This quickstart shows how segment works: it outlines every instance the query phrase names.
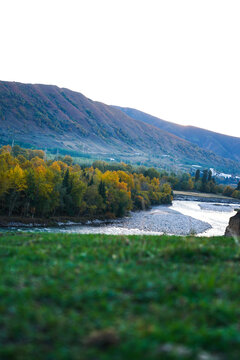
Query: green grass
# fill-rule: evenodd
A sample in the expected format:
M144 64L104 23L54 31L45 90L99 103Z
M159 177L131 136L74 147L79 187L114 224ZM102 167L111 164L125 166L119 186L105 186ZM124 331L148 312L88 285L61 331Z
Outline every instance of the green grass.
M240 358L240 249L232 239L220 237L213 238L138 236L75 235L53 234L13 234L0 235L0 359L32 359L36 360L89 359L95 360L112 359L192 359L207 360Z

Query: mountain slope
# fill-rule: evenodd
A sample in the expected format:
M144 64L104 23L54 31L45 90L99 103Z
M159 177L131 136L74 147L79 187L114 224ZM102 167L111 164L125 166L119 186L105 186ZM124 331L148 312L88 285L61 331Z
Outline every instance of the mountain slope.
M64 88L60 88L56 86L36 84L35 85L1 81L0 86L0 143L11 143L12 140L41 148L62 148L88 152L105 153L133 154L137 152L151 156L170 156L174 164L189 163L197 163L207 166L213 166L220 170L239 169L238 164L218 156L213 153L202 149L176 136L154 126L133 119L120 110L104 104L90 100L83 95Z
M155 126L162 130L164 130L201 147L207 150L213 151L215 153L220 156L238 161L240 161L240 138L224 135L200 128L191 126L183 126L170 122L161 119L150 115L135 109L129 108L120 107L116 106L115 108L122 110L126 114L136 120L139 120L151 125Z

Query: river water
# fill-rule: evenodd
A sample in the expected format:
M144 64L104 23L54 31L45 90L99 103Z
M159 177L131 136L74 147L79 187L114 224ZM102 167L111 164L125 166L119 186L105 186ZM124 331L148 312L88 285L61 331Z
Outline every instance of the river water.
M239 208L240 204L232 203L228 204L213 202L207 202L187 200L174 200L171 206L167 206L163 205L154 207L150 210L131 213L129 217L107 223L103 223L97 220L92 223L84 225L78 225L70 224L62 226L49 228L18 228L19 231L33 231L50 232L73 233L95 233L112 234L116 235L143 234L157 234L186 235L193 234L207 236L213 236L224 235L224 233L230 217L236 214L234 208ZM11 230L14 228L10 228L6 230Z
M180 212L181 214L192 217L201 221L207 223L211 226L202 233L197 232L198 235L213 236L224 235L226 227L227 227L230 217L234 216L236 213L235 209L240 207L239 203L226 204L218 203L207 202L187 201L175 201L172 206L172 210L173 209Z

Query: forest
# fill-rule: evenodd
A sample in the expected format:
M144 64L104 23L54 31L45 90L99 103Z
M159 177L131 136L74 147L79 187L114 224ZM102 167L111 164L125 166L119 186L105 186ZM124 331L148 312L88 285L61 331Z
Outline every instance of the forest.
M121 170L108 170L91 167L83 167L73 163L73 159L67 155L63 158L56 160L47 160L44 151L40 150L23 149L17 145L13 147L7 145L0 148L0 214L6 216L37 217L66 216L74 217L85 216L96 218L100 215L109 218L121 217L125 215L131 210L139 210L148 208L152 205L172 203L172 189L168 182L161 183L159 178L134 172L130 172L127 165L121 163Z
M206 193L219 194L237 199L240 199L240 180L237 185L236 188L229 185L225 186L222 184L218 184L218 180L212 175L212 171L207 169L200 171L199 169L195 171L195 176L191 176L190 174L186 173L182 173L181 175L177 176L174 174L166 176L166 181L168 181L171 185L174 190L178 190L193 191L202 192Z
M235 198L240 200L240 181L236 188L217 184L210 170L196 171L195 176L185 173L174 174L163 171L158 171L154 168L138 167L123 163L109 163L102 161L96 161L90 166L76 164L71 156L67 155L56 159L47 159L44 151L27 149L22 148L17 145L13 147L7 145L0 148L0 215L8 216L35 217L45 218L54 216L83 217L97 218L100 216L106 218L122 217L132 210L140 210L149 208L153 205L170 204L173 198L172 189L177 190L194 191L221 194Z
M240 200L240 180L236 186L220 184L218 179L212 175L212 171L209 169L205 169L201 171L198 168L194 174L190 175L192 174L181 172L177 173L177 174L173 172L169 173L163 170L158 171L154 168L147 168L143 166L135 167L129 164L128 165L121 163L120 164L114 163L109 163L102 161L96 161L91 165L95 168L97 168L103 171L110 170L116 170L123 169L123 165L130 173L136 172L141 173L145 176L153 179L154 177L159 179L161 184L167 183L170 184L173 190L194 191L202 193L206 193L219 194L235 198Z

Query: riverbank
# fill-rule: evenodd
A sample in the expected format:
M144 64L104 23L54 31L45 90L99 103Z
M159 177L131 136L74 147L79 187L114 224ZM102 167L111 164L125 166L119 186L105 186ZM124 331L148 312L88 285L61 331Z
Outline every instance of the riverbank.
M239 249L232 238L216 237L208 239L204 238L167 236L124 236L45 234L33 233L17 234L0 235L1 276L0 281L0 320L1 336L0 359L7 359L80 359L122 359L126 360L139 359L145 360L170 359L205 359L218 360L227 359L238 360L240 355L239 328L240 291L239 286L240 269L239 264L240 258Z
M102 216L98 215L97 218L93 216L85 216L80 217L76 217L58 216L46 218L38 218L14 216L0 216L0 227L5 228L12 227L10 228L27 227L25 228L34 227L55 227L62 226L81 225L85 225L105 223L105 224L124 219L129 219L129 217L120 218L116 219L116 218L112 216L110 217L106 215ZM213 194L200 193L179 191L174 191L174 200L180 200L208 202L216 202L229 204L234 203L238 203L238 201L232 198ZM136 212L131 212L131 214L142 214L144 211L138 211ZM169 206L161 205L160 204L160 208L169 208ZM143 230L145 225L141 224L140 228ZM147 211L145 211L147 214L151 212L151 208ZM167 226L164 232L167 232ZM154 226L157 232L156 226ZM139 216L137 215L137 219ZM239 205L240 207L240 200Z
M9 216L0 216L0 227L6 228L9 227L24 227L28 228L31 227L48 227L74 225L81 225L99 223L103 222L106 223L112 221L117 218L110 216L112 217L104 216L99 216L96 218L92 216L76 217L59 216L55 217L43 218L35 218L15 216L7 217Z
M54 232L63 233L93 234L129 235L151 235L160 235L165 234L182 236L192 234L208 236L217 236L224 235L230 217L235 215L235 208L236 204L221 204L204 202L178 200L174 200L171 206L162 205L154 207L150 210L130 213L131 216L116 220L113 220L108 223L93 223L82 225L71 225L54 228L30 229L28 231Z
M206 202L204 201L210 202L227 203L225 204L232 203L239 203L240 205L240 200L234 198L221 195L217 194L204 193L196 192L184 191L180 191L174 190L173 192L175 201L176 200L184 200L199 201Z
M1 219L0 217L0 228L13 230L15 229L29 231L33 229L37 231L58 232L74 232L88 234L94 233L111 234L142 234L146 233L151 234L158 234L183 235L203 233L205 231L211 228L211 225L205 221L199 220L175 210L171 206L165 205L159 205L147 210L138 211L134 212L130 212L128 217L113 219L106 218L104 217L96 219L90 217L80 218L65 218L59 217L47 219L31 219L11 218L10 222L8 218Z
M195 201L189 200L174 200L172 205L162 205L156 206L151 209L137 212L131 212L128 217L115 219L69 218L61 218L47 219L48 221L37 219L32 224L32 219L28 219L27 223L23 224L21 218L17 219L15 217L14 222L9 223L7 218L5 227L0 227L0 231L5 232L19 230L17 231L68 233L91 234L110 234L117 235L146 234L159 235L163 234L176 235L187 235L191 234L211 236L215 236L224 235L230 217L235 215L234 209L239 205L234 203L224 203Z
M34 218L30 217L10 216L0 216L0 227L5 228L12 227L10 228L27 227L25 228L34 227L55 227L62 226L100 224L107 224L113 222L121 221L127 218L126 222L128 223L129 217L119 218L112 216L111 217L106 215L102 216L99 215L96 217L89 215L79 217L59 216L44 218ZM240 201L236 199L229 197L220 195L204 193L200 193L187 191L180 191L174 190L174 200L191 201L207 202L227 204L239 204L240 208ZM144 213L148 214L152 211L150 210L144 211L131 212L131 214L137 214L136 219L140 230L144 230L144 224L142 224L138 214ZM156 224L152 227L151 231L160 231ZM166 226L163 231L164 232L169 233L170 227ZM160 209L169 208L169 206L159 205ZM205 229L203 228L199 232L206 230L206 226ZM132 228L132 225L130 220L130 228ZM156 209L155 205L152 209ZM185 230L181 233L185 234ZM178 234L181 235L180 231Z

